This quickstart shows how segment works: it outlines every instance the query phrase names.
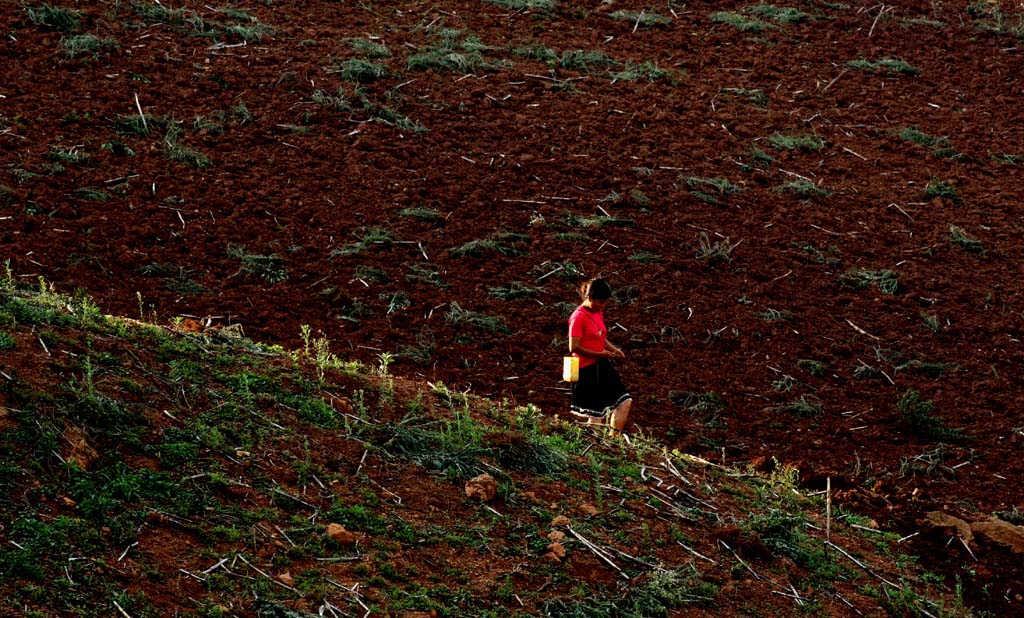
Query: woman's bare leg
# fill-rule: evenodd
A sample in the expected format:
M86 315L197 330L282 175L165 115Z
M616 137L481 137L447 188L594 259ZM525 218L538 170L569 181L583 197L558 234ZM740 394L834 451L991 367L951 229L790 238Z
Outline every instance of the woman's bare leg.
M611 427L617 431L622 431L626 424L631 407L632 401L631 399L626 399L615 409L612 415L610 423Z

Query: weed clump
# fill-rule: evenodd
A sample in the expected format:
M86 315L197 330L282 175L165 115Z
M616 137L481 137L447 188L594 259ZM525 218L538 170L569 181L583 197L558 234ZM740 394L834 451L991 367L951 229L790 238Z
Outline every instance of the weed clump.
M947 427L941 418L932 414L933 402L922 400L920 393L914 390L907 390L895 405L899 418L910 427L911 432L923 438L933 440L954 441L961 440L967 437L963 429Z

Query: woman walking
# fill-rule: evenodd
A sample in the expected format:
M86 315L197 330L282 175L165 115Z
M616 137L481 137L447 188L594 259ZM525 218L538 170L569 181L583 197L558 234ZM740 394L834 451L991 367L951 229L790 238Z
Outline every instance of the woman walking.
M586 417L588 423L605 424L620 433L625 426L630 411L632 400L610 359L625 359L623 351L607 340L607 329L604 322L603 310L612 296L611 286L603 279L599 278L585 282L580 289L582 302L569 317L568 345L570 354L579 358L579 379L572 387L571 411L578 416Z

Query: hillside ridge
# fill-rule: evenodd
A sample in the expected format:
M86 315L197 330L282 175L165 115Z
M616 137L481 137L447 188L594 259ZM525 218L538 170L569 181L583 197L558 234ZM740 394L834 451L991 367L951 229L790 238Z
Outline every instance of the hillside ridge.
M0 514L0 612L24 615L127 616L745 616L764 615L893 616L914 615L971 616L959 597L907 552L898 536L832 502L832 496L799 488L799 472L780 461L741 471L673 450L641 432L621 439L547 415L534 406L492 401L436 383L409 381L391 373L386 353L375 368L334 355L325 339L306 334L308 345L296 351L258 343L230 330L206 329L203 333L101 314L89 298L64 296L47 287L20 289L9 276L0 287L0 320L3 336L0 447L3 489Z

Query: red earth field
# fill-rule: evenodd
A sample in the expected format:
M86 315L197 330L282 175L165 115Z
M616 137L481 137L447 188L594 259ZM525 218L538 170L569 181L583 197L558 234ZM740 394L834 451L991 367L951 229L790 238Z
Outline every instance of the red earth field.
M963 584L970 604L1000 616L1024 615L1021 555L995 544L967 547L919 526L923 513L940 510L972 522L1000 514L1020 524L1024 293L1019 282L1024 234L1019 188L1024 178L1023 7L1011 2L801 3L775 6L750 2L423 2L237 1L228 8L200 2L57 2L45 5L4 0L0 5L0 244L14 277L90 295L104 312L165 322L183 318L207 325L239 324L252 339L298 347L305 327L330 339L334 353L369 363L394 353L394 373L564 414L569 396L559 376L567 316L583 278L603 274L618 291L606 317L627 358L619 367L635 398L633 430L652 433L679 450L732 463L797 465L807 486L840 488L838 502L908 536L927 567ZM77 10L78 24L55 21L43 7Z

